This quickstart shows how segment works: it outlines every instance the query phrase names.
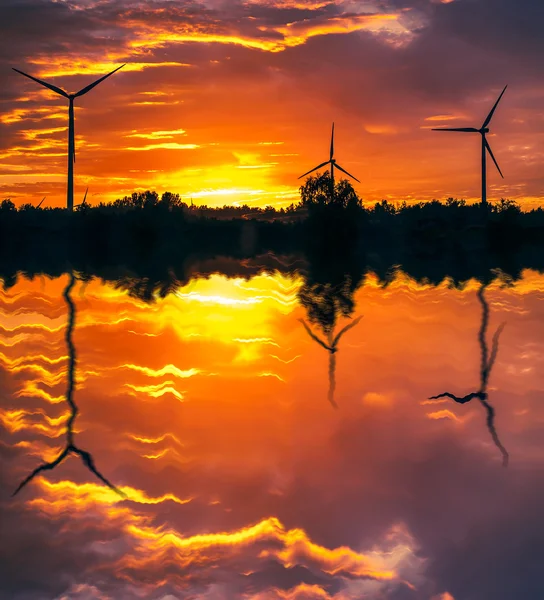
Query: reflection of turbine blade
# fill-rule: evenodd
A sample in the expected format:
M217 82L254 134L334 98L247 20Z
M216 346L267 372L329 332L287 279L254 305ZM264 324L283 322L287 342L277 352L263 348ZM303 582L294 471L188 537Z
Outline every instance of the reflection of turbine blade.
M361 315L351 322L349 323L338 333L333 342L333 348L336 348L341 337L349 330L355 327L359 322L362 319L363 315Z
M497 356L498 350L498 346L499 338L506 323L504 321L497 329L493 337L492 344L492 349L488 365L488 371L491 371L492 368Z
M69 357L68 366L68 383L65 398L71 409L71 413L67 423L67 439L66 446L58 458L49 463L45 463L36 468L18 487L13 494L14 496L37 475L41 472L54 469L71 453L79 455L84 463L90 471L110 488L121 496L126 497L124 493L119 490L104 477L97 469L91 454L75 445L73 432L74 422L78 413L78 408L74 402L73 396L75 385L76 350L73 340L73 333L75 326L75 322L76 308L70 294L75 284L76 279L72 270L67 286L62 293L68 307L68 322L65 335L65 339L68 350Z
M37 475L41 472L54 469L57 466L65 459L69 452L68 447L66 447L60 455L53 461L49 463L45 463L41 465L32 471L19 485L12 495L15 496L24 487Z
M468 402L474 398L479 397L479 393L475 392L469 394L463 397L458 397L453 394L448 392L446 392L433 396L429 397L429 400L436 400L448 397L458 403L463 404Z
M111 483L99 472L95 465L91 454L79 448L74 446L72 447L72 451L80 456L82 460L89 470L98 478L108 487L123 497L126 497L126 495Z
M336 370L336 356L335 352L329 352L329 381L328 400L335 409L339 409L334 397L336 385L336 376L335 378Z
M299 320L303 325L307 332L310 337L328 351L331 351L331 349L328 345L315 335L303 319L299 319Z

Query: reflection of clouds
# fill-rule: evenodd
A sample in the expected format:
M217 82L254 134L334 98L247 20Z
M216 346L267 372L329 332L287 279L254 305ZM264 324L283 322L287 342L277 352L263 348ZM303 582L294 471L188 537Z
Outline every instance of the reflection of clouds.
M342 600L449 597L504 598L503 589L528 598L541 566L531 560L529 539L535 533L543 499L539 476L542 464L541 369L514 377L499 369L493 373L501 432L517 460L507 474L488 467L495 454L482 444L480 406L438 405L464 421L445 416L431 420L418 401L430 389L446 389L452 380L462 390L477 378L478 348L474 341L474 325L480 315L470 287L463 291L398 284L386 294L370 285L359 290L356 298L365 308L365 325L346 334L355 347L341 357L338 376L345 390L341 411L333 416L327 404L318 401L323 391L314 366L325 358L323 349L310 342L297 320L303 311L284 312L277 303L238 306L200 305L170 297L149 307L95 281L88 286L88 326L77 330L75 338L82 370L96 372L78 392L81 445L92 445L97 461L130 498L124 501L98 482L90 481L78 461L69 461L47 478L38 480L16 504L0 499L10 548L0 548L0 578L11 599L76 598L127 600L134 598L312 598ZM506 298L525 310L508 316L509 345L501 347L500 362L539 366L538 339L544 339L544 326L538 317L540 297L526 288L493 291L493 298ZM11 434L3 427L1 483L17 481L16 469L33 468L33 456L56 457L58 441L28 429ZM1 370L3 409L35 412L38 408L56 417L41 397L14 395L34 373ZM61 331L1 349L11 362L22 356L60 356L64 353ZM152 397L179 379L167 373L157 379L137 370L115 368L126 363L158 371L169 364L184 372L198 368L202 373L179 381L191 402L181 403L169 393ZM283 352L266 343L250 362L237 367L232 360L240 347L259 346L260 342L232 343L233 338L275 340ZM33 290L41 284L20 281L13 291L32 302ZM53 281L45 289L53 304L43 314L63 308ZM394 572L393 579L368 578L362 574ZM194 288L213 293L213 282L196 283ZM123 314L126 320L107 329L103 324ZM258 279L250 281L253 294L264 295ZM36 593L32 597L27 574L31 566ZM141 388L137 403L125 384ZM258 374L278 372L285 383ZM295 361L282 363L268 353L284 358L300 355ZM494 318L500 323L503 311L494 305ZM219 295L229 284L219 280ZM273 282L263 283L269 297ZM233 324L226 333L221 328L225 322Z

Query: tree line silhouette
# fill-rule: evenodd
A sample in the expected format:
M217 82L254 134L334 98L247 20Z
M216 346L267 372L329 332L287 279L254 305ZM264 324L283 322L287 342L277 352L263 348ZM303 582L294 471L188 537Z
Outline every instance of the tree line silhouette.
M300 190L300 202L281 210L231 206L220 208L190 207L174 193L138 192L109 204L91 205L85 202L72 212L65 209L24 205L17 208L9 199L0 203L0 276L6 286L13 285L19 272L31 276L43 272L55 277L65 272L67 263L81 273L111 281L121 273L140 284L140 294L150 297L170 280L187 281L196 266L218 257L230 257L234 262L272 255L297 257L298 263L308 263L332 274L340 262L348 270L355 268L362 273L372 271L386 282L399 267L414 278L438 283L448 276L457 281L485 277L490 269L498 268L516 278L524 267L541 270L544 263L544 211L540 208L524 213L515 201L505 200L487 207L485 220L481 206L454 199L396 206L384 200L371 207L365 207L347 180L337 181L331 198L329 173L308 178ZM286 269L279 263L272 268Z

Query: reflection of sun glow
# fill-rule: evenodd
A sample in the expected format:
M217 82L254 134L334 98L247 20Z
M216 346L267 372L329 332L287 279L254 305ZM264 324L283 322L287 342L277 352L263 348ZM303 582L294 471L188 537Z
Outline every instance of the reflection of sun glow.
M154 378L162 377L166 375L172 375L183 379L192 377L202 372L198 369L193 368L186 370L182 370L172 364L166 365L160 369L150 369L152 368L131 364L126 364L121 367L139 372ZM147 388L148 394L150 388ZM140 389L135 391L141 391Z
M125 387L127 387L135 392L146 394L154 398L159 398L169 393L175 396L178 400L183 401L183 395L173 387L173 382L168 381L161 384L144 386L139 386L127 383L125 383Z
M104 486L93 483L76 484L70 481L63 481L56 483L51 482L44 478L39 478L39 484L43 491L54 499L53 503L45 498L38 497L28 502L31 506L38 506L43 509L47 508L47 512L59 514L63 510L67 509L73 504L80 509L97 504L104 504L108 505L129 502L140 504L154 505L169 501L182 505L192 502L193 498L182 499L171 493L167 493L157 497L148 496L145 492L129 486L122 486L118 488L126 494L127 500L121 500L119 495L114 491Z

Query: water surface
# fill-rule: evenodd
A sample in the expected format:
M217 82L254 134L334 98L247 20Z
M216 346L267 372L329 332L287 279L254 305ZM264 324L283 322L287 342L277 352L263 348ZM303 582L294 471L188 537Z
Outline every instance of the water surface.
M2 537L0 597L14 599L177 599L186 598L274 600L287 599L377 599L474 600L542 597L544 420L543 389L544 277L528 270L513 286L471 281L462 289L418 284L401 274L386 288L370 275L355 293L346 318L320 298L304 302L303 278L296 275L257 275L248 280L217 275L193 281L147 303L109 284L76 282L69 293L74 305L75 388L72 397L79 410L72 431L76 446L91 454L97 469L125 498L103 484L74 453L51 471L40 473L13 497L9 496L39 464L59 457L66 445L68 361L66 330L70 307L64 295L69 278L23 280L0 294L0 409L2 465ZM495 409L493 428L509 459L508 468L487 424L488 410L477 396L462 405L449 398L429 399L446 391L460 398L481 389L482 341L484 337L488 362L493 352L493 335L504 322L486 389L486 402ZM360 321L334 341L344 326L360 317Z

